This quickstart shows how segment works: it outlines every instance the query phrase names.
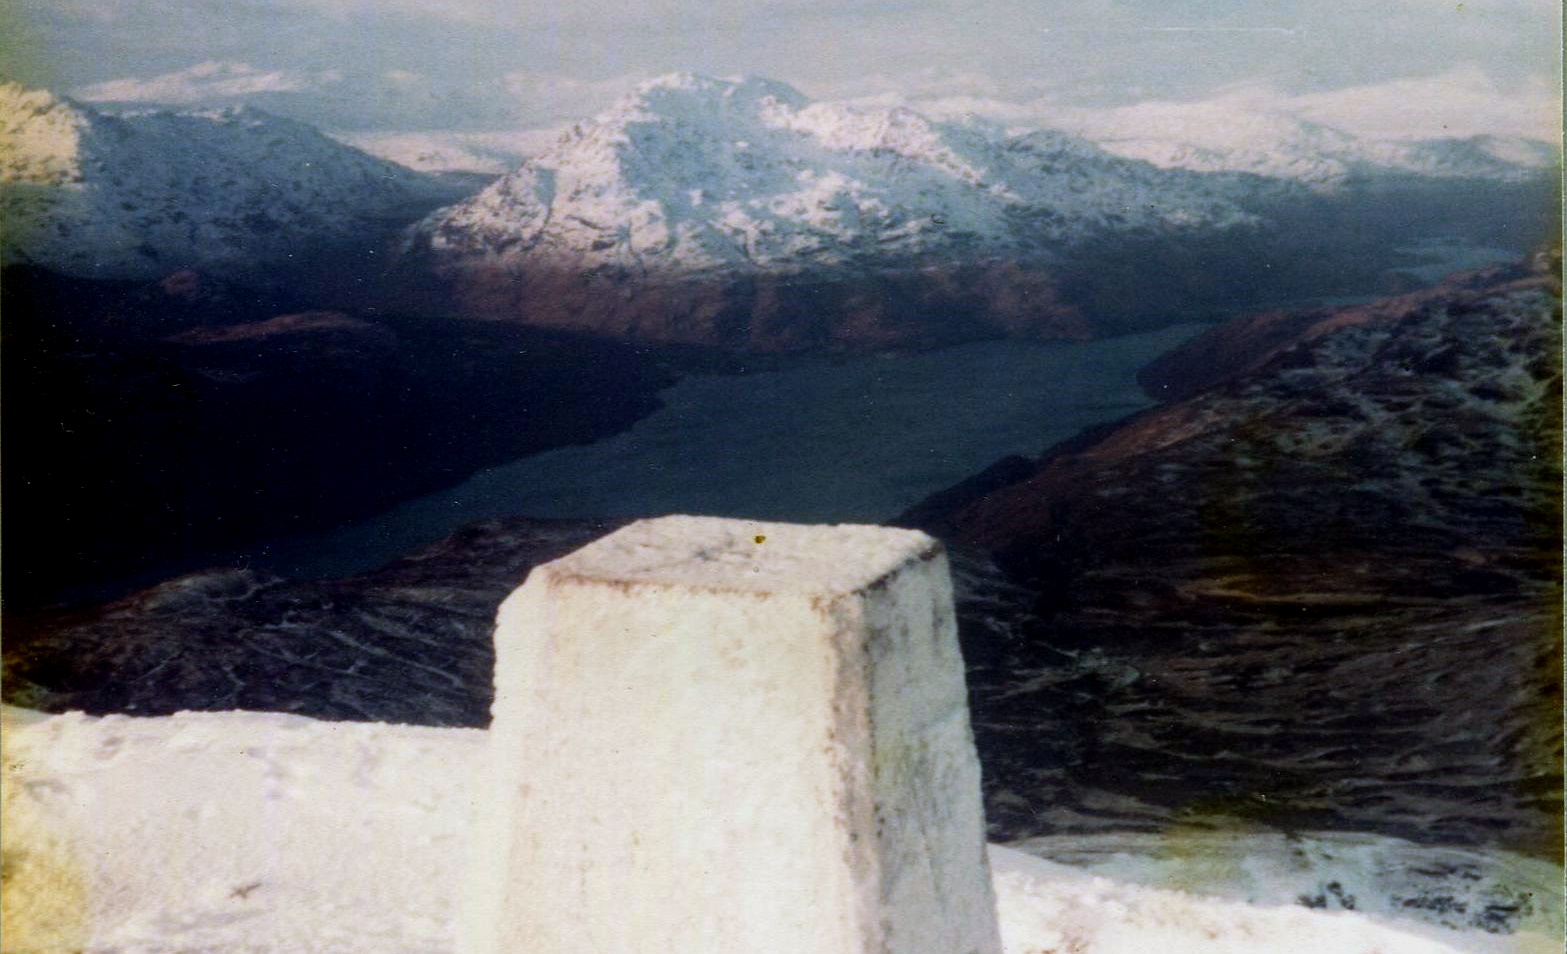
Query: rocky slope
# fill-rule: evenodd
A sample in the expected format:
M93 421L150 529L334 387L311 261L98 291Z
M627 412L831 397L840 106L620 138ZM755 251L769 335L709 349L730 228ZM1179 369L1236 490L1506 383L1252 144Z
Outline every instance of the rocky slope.
M206 111L146 111L111 114L41 91L0 83L0 213L7 225L0 252L6 265L31 264L78 276L148 280L185 267L254 275L292 264L394 226L456 196L451 188L429 177L343 145L308 126L245 107Z
M992 553L1021 593L1002 638L972 659L980 750L989 753L991 802L1005 826L1156 825L1171 817L1382 831L1420 840L1504 844L1551 856L1560 850L1560 295L1557 260L1536 268L1497 269L1461 278L1435 290L1362 308L1240 320L1199 339L1147 370L1147 383L1183 399L1058 448L1039 461L922 512L916 519L955 543Z
M490 638L496 607L535 564L559 557L618 527L616 522L519 520L478 525L368 575L320 582L290 581L245 569L216 570L178 578L97 609L8 617L6 649L6 701L44 710L168 714L184 709L280 711L337 719L363 719L425 725L487 726L493 649Z

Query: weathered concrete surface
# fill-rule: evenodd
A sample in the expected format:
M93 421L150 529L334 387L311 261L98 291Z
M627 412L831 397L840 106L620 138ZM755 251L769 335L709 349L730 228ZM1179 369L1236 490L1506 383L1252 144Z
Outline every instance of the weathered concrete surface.
M464 951L804 954L991 954L1001 949L985 855L978 765L972 744L946 558L934 540L915 532L868 527L814 527L672 516L635 523L569 556L537 568L499 612L490 776L481 789Z

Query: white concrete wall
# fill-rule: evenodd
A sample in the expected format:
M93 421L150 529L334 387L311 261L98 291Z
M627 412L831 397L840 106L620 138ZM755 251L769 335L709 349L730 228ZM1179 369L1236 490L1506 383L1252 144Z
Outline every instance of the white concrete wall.
M658 954L871 954L996 954L1000 944L985 853L982 809L945 558L932 540L915 532L868 527L810 527L684 517L639 522L533 573L500 612L489 776L479 794L463 948L467 954Z

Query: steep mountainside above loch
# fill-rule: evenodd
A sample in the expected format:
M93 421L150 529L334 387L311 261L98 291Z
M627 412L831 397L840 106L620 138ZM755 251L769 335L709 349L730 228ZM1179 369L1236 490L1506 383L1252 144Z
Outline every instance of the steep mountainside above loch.
M959 499L950 495L910 518L957 544L992 554L1019 591L1005 634L974 659L980 744L994 756L1011 818L1048 829L1085 813L1143 825L1175 809L1244 817L1287 826L1358 828L1423 840L1510 844L1551 856L1560 848L1560 291L1555 260L1461 276L1432 290L1359 308L1237 319L1167 356L1144 372L1149 387L1182 398L1068 443ZM1060 732L1045 763L1072 766L1062 777L1040 768L1039 712ZM1065 779L1050 798L1033 797L1053 777Z

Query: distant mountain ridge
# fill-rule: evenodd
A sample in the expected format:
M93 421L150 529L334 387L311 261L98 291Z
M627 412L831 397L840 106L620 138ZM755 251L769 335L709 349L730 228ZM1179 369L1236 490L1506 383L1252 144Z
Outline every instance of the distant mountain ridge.
M614 107L567 130L552 144L473 197L432 214L408 232L403 250L412 270L437 274L466 313L642 340L766 350L924 346L983 336L1068 337L1093 334L1193 308L1214 308L1236 294L1322 294L1320 287L1354 271L1364 284L1396 264L1392 251L1415 236L1394 234L1421 216L1467 222L1470 211L1452 213L1446 182L1474 180L1489 190L1544 180L1535 150L1497 140L1392 146L1362 143L1344 132L1282 119L1225 153L1127 157L1078 135L1052 130L1012 131L976 117L938 122L905 107L874 108L813 101L786 84L756 77L726 80L678 72L644 83ZM1368 211L1330 206L1359 200L1323 185L1345 181L1347 156L1358 156L1354 170L1387 169L1391 189L1426 189L1405 212L1401 194ZM1284 136L1272 161L1248 159L1244 149Z
M213 110L154 110L111 115L51 93L0 83L0 215L7 225L1 250L6 264L28 263L84 277L146 279L191 267L243 273L278 266L320 244L357 238L391 216L408 216L454 195L434 179L343 145L307 125L242 106Z
M1151 102L1105 110L1063 110L1055 121L1116 155L1143 160L1161 168L1208 172L1243 172L1300 183L1328 193L1400 178L1521 182L1546 174L1561 161L1558 150L1546 142L1514 136L1481 135L1433 139L1371 139L1281 111L1223 100L1188 103Z
M1116 157L1077 137L1045 130L1016 136L985 122L936 123L908 109L869 110L812 101L785 84L758 78L723 80L674 73L644 84L614 108L565 132L555 144L467 201L434 213L409 232L404 252L452 282L468 311L656 340L769 348L925 343L1002 333L1055 336L1090 333L1074 307L1059 300L1051 270L1065 251L1103 235L1165 239L1248 230L1261 221L1238 202L1235 182Z
M786 84L764 79L720 80L688 74L673 74L645 83L616 107L567 131L556 143L478 196L431 216L412 237L433 251L508 254L536 249L571 250L586 268L636 257L683 270L744 265L779 271L957 249L1017 255L1032 241L1066 242L1096 230L1230 228L1255 222L1217 180L1162 172L1110 155L1082 138L1046 130L1013 137L987 122L937 123L909 109L867 110L810 100Z
M1154 327L1201 312L1295 297L1411 287L1429 238L1515 248L1534 242L1555 156L1546 144L1497 138L1378 144L1285 116L1206 122L1204 112L1109 110L1082 131L1014 130L974 117L937 121L910 109L814 102L786 84L760 78L724 80L677 72L642 84L610 110L570 127L541 149L527 136L471 138L465 148L494 164L526 143L534 155L475 195L485 176L431 176L361 152L306 125L245 107L111 112L12 84L0 85L0 259L82 277L148 280L193 267L225 278L289 283L298 274L332 288L339 304L449 311L624 339L755 351L924 347L989 337L1064 338ZM439 138L363 137L440 166Z
M1146 161L1161 168L1206 172L1242 172L1304 184L1327 193L1390 178L1409 177L1517 182L1546 173L1560 163L1560 148L1547 140L1520 135L1488 133L1419 138L1359 134L1281 104L1238 93L1197 101L1147 101L1125 106L1090 108L984 99L928 99L885 96L832 104L836 109L888 110L894 102L936 121L959 121L971 117L989 117L1013 131L1047 129L1076 135L1114 155ZM560 128L515 129L503 123L485 132L469 128L401 127L372 132L354 125L341 134L345 141L412 168L435 172L502 173L549 148Z

